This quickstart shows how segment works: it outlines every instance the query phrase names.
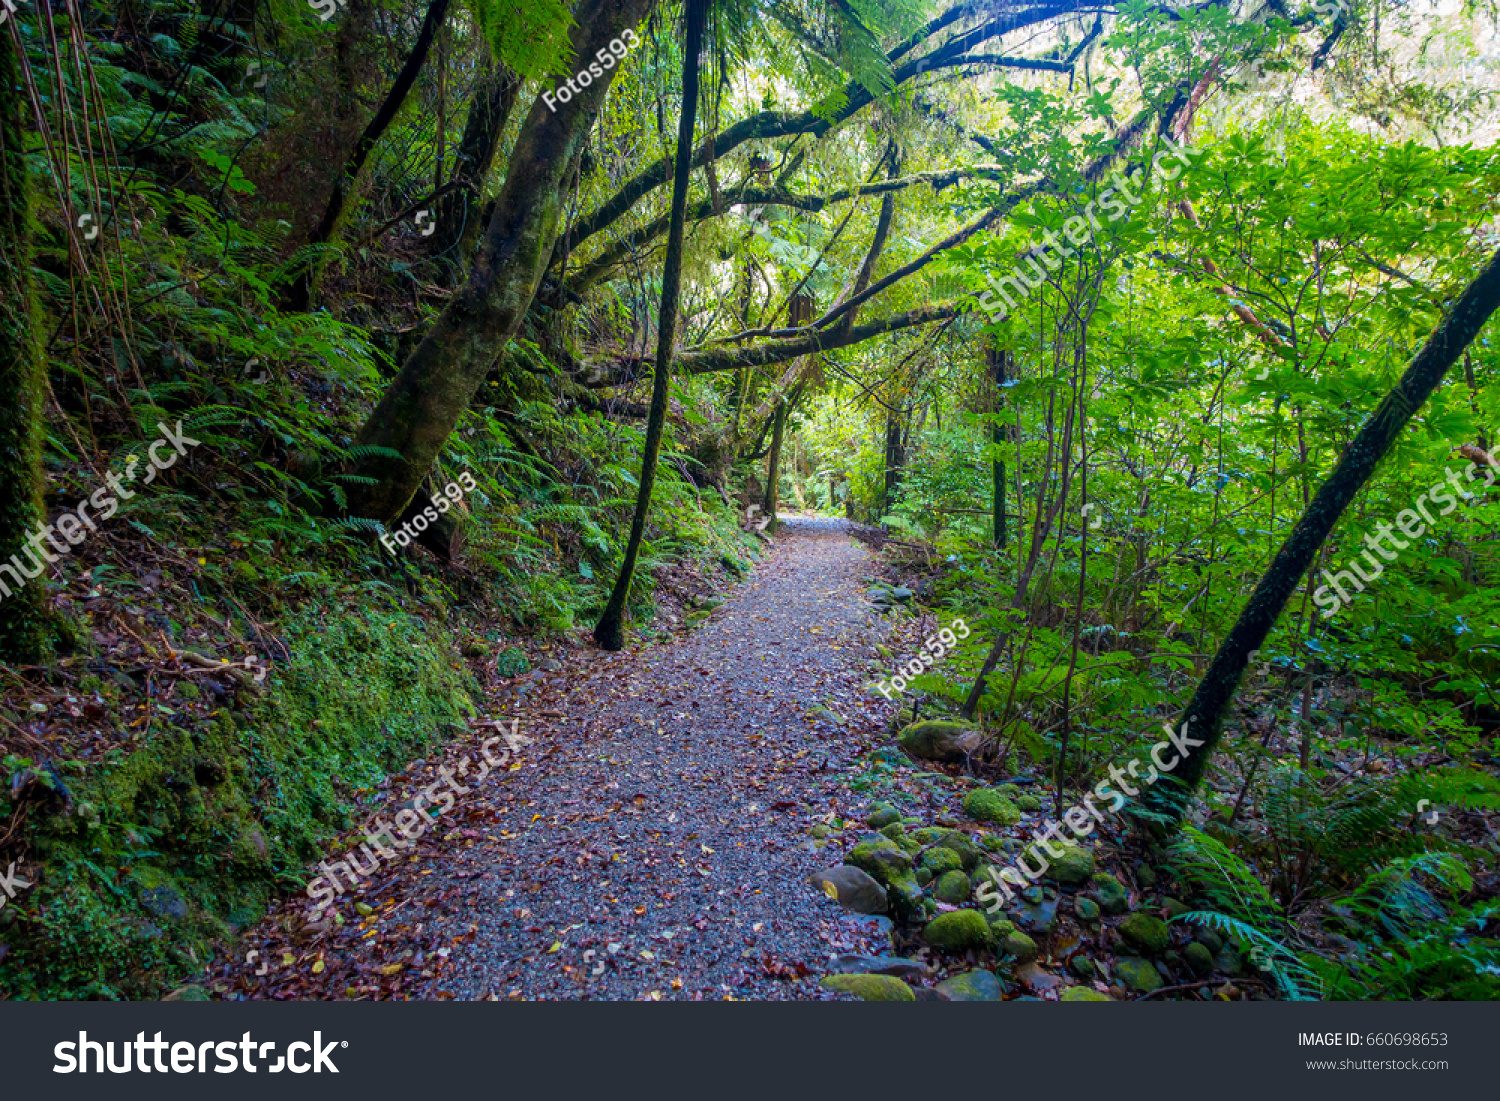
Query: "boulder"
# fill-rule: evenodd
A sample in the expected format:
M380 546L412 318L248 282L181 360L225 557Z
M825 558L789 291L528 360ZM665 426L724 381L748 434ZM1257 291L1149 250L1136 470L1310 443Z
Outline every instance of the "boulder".
M936 843L936 847L950 850L958 855L964 871L972 871L980 865L984 858L984 852L969 835L960 830L951 829L944 832Z
M962 808L965 814L980 821L991 822L1001 826L1012 826L1020 821L1021 813L1015 804L995 789L979 788L969 792L962 801Z
M928 944L936 950L951 954L959 954L972 949L983 949L990 944L990 928L982 915L975 910L958 910L939 915L926 925L923 935Z
M1195 941L1189 944L1184 953L1186 962L1195 975L1201 978L1207 976L1213 971L1214 965L1213 953L1203 944Z
M1059 1000L1063 1002L1109 1002L1113 1000L1107 995L1085 986L1070 986L1061 993Z
M911 724L902 730L897 743L914 758L941 762L959 763L966 760L968 756L979 748L982 738L977 728L970 723L942 720L924 720Z
M865 821L872 829L879 829L900 821L901 817L900 812L890 805L883 803L878 803L873 806Z
M958 853L947 847L932 847L922 853L919 861L922 867L928 870L935 876L940 876L946 872L963 869L963 860Z
M1022 932L1016 931L1007 935L1001 945L1004 951L1010 955L1017 961L1023 963L1029 962L1035 959L1039 953L1038 947L1033 939Z
M1125 941L1144 955L1153 956L1158 955L1166 950L1170 942L1170 930L1164 922L1148 914L1137 912L1129 915L1120 922L1118 930Z
M1104 913L1112 915L1123 913L1128 909L1128 894L1125 887L1113 876L1107 873L1099 873L1092 876L1090 883L1092 892Z
M1004 986L995 974L986 970L973 970L940 982L935 988L941 1000L962 1002L1001 1001L1004 991Z
M943 873L938 879L933 895L938 901L955 906L960 906L968 899L970 892L970 882L968 876L960 870L953 870Z
M815 873L810 879L812 883L846 908L854 912L864 914L883 914L887 912L889 904L886 892L880 883L862 869L849 865L842 865Z
M1066 845L1061 855L1052 859L1047 869L1043 874L1045 879L1067 886L1079 886L1088 881L1094 873L1094 858L1089 850L1073 845Z
M1128 988L1138 993L1149 993L1160 988L1163 984L1160 976L1153 965L1149 961L1135 957L1121 957L1116 962L1115 973Z
M901 980L887 975L863 974L842 974L826 976L821 979L820 985L826 989L851 994L864 1001L900 1001L909 1002L917 1000L911 987Z
M854 847L846 858L846 863L863 870L886 889L891 912L901 920L911 920L921 911L924 901L920 887L913 874L911 858L900 846L885 837L876 835L862 841Z

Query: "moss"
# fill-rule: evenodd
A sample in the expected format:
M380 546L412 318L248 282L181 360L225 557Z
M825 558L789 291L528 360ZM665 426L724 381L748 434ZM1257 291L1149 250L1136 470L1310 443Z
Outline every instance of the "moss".
M508 677L515 677L531 671L531 666L524 652L518 647L510 647L501 652L496 659L495 670L499 676Z
M955 954L988 947L991 937L990 928L981 914L973 910L958 910L939 915L926 925L923 935L928 944L938 951Z
M1017 931L1011 931L1001 942L1003 950L1014 958L1018 962L1028 962L1036 958L1039 952L1038 947L1033 939L1024 933Z
M351 825L349 792L374 786L473 714L468 676L455 669L447 645L420 621L404 614L313 609L282 631L294 658L279 668L263 696L241 695L210 724L194 729L164 727L138 748L68 780L75 810L35 820L31 837L36 862L45 872L21 901L25 920L4 931L11 952L0 972L0 994L11 998L158 997L211 955L211 943L258 919L275 893L302 887L306 865L316 861L332 836Z
M963 871L953 870L941 874L934 890L934 897L939 901L955 906L962 905L968 898L970 891L970 881Z
M1098 902L1101 909L1107 914L1122 914L1128 907L1128 894L1123 884L1115 877L1107 873L1097 873L1090 878L1091 892Z
M920 865L935 876L939 876L950 871L961 870L963 866L962 858L951 849L944 847L934 847L923 853L920 859Z
M1077 886L1089 881L1094 872L1094 860L1091 852L1078 846L1066 845L1061 855L1051 860L1050 865L1044 873L1045 878L1066 886Z
M825 989L852 994L864 1001L915 1001L914 991L904 982L891 976L866 974L827 975L819 982Z
M1001 826L1013 826L1020 821L1021 813L1015 804L995 789L979 788L968 793L961 804L964 813L980 821L991 822Z
M1163 984L1162 979L1153 965L1146 960L1134 957L1121 957L1115 963L1115 973L1128 988L1139 993L1149 993L1160 988Z
M1065 1002L1108 1002L1113 1000L1108 996L1088 987L1082 986L1072 986L1065 989L1061 994L1059 1000Z
M1118 930L1126 942L1143 953L1149 955L1158 955L1166 949L1170 941L1170 932L1166 924L1159 919L1147 914L1137 912L1129 915L1119 923Z

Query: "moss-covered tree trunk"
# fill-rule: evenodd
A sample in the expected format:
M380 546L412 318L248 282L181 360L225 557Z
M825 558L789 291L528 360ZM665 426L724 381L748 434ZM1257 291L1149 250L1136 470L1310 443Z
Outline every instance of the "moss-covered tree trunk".
M993 421L990 434L991 444L995 452L992 462L992 515L993 543L997 550L1004 550L1007 543L1007 534L1005 508L1006 464L998 455L1005 438L1005 430L1000 420L1010 355L1007 351L992 346L985 349L992 368L994 384Z
M506 179L468 279L391 383L356 438L358 447L387 449L395 455L366 453L355 473L377 480L375 485L351 487L351 510L358 515L386 521L399 514L415 493L463 412L519 327L530 305L558 232L566 179L577 159L617 68L552 110L538 97L522 126L507 167ZM572 66L585 67L609 42L640 22L652 0L582 0L574 14Z
M774 532L779 524L777 512L779 505L779 477L788 401L784 398L778 402L773 415L771 434L771 441L767 462L767 474L762 503L762 510L770 521L769 528Z
M478 239L482 225L480 216L483 185L490 172L499 143L523 82L521 78L501 63L493 62L478 83L456 154L452 182L460 185L442 197L437 206L436 227L428 251L457 276L461 276Z
M687 0L681 104L667 248L664 263L652 400L649 411L638 497L624 559L612 593L593 633L597 642L608 651L622 648L624 614L652 493L668 405L670 376L680 285L684 232L696 117L700 52L709 0Z
M0 575L0 660L34 664L47 656L50 648L50 626L45 603L43 559L27 545L28 535L43 525L42 471L44 363L35 332L35 299L31 268L29 189L24 156L24 122L28 103L21 81L10 26L0 26L0 485L0 560L6 567Z
M1222 734L1223 719L1245 669L1249 655L1262 644L1318 550L1358 491L1363 487L1410 418L1419 409L1500 304L1500 254L1496 253L1414 358L1400 380L1372 414L1303 513L1249 599L1198 686L1178 726L1187 740L1182 760L1157 785L1146 790L1141 801L1148 810L1163 816L1170 827L1179 823Z

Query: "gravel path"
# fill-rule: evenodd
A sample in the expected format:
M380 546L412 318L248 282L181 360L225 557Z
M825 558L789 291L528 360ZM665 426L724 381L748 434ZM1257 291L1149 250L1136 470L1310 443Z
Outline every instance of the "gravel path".
M880 626L861 590L871 559L841 521L791 517L778 535L779 547L702 627L665 648L623 654L591 654L588 664L525 698L522 734L536 739L519 752L517 767L465 797L467 816L488 828L462 831L468 844L429 864L421 888L429 911L415 938L424 945L447 944L442 965L405 993L418 998L821 998L815 982L835 948L857 947L862 926L808 885L807 876L836 860L812 847L808 827L850 799L842 766L867 748L880 717L862 688Z

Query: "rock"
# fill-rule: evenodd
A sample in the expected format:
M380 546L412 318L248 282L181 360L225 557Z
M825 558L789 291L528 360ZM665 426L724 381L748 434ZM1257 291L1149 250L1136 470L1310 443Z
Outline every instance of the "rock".
M922 851L922 846L914 839L903 834L893 838L901 849L910 856L915 857ZM888 831L893 827L887 827Z
M1138 993L1149 993L1160 988L1164 983L1152 963L1137 957L1121 957L1116 961L1115 972L1128 988Z
M1216 970L1230 978L1241 977L1244 973L1245 967L1243 955L1233 944L1224 946L1214 957L1214 966Z
M915 595L912 589L898 586L890 590L890 596L894 601L905 604L911 602Z
M1195 941L1189 944L1184 953L1187 964L1197 977L1204 977L1212 972L1214 965L1213 953L1203 944Z
M906 837L904 824L898 820L887 824L881 827L878 832L899 844L902 839Z
M1144 890L1149 890L1155 887L1157 879L1155 871L1142 863L1135 868L1135 878L1138 885Z
M889 804L880 803L875 805L865 819L867 825L876 830L900 822L901 816L899 812Z
M481 641L476 639L471 641L464 645L461 651L464 657L471 659L481 659L488 656L489 650L488 646Z
M933 896L939 901L955 906L960 906L968 900L971 888L969 878L964 872L957 870L944 872L938 879Z
M815 839L823 839L828 837L832 831L828 825L819 823L812 826L809 830L810 836Z
M1033 939L1022 932L1016 931L1007 935L1001 945L1004 951L1013 957L1019 962L1025 963L1035 959L1039 953L1038 947Z
M1026 793L1015 798L1014 803L1017 808L1023 812L1033 813L1041 810L1042 803L1039 797L1034 794Z
M562 671L564 667L563 663L553 658L548 658L541 662L540 667L543 671L554 672Z
M1016 931L1016 927L1013 922L998 915L987 915L987 921L990 927L992 940L998 943L1010 934Z
M959 910L938 915L926 925L923 936L929 945L939 951L952 954L958 954L973 949L983 949L990 944L990 929L983 916L975 910Z
M1071 986L1061 993L1059 1000L1063 1002L1107 1002L1114 1001L1109 996L1086 986Z
M962 857L951 849L944 847L932 847L923 852L920 858L921 866L931 871L934 876L940 876L946 872L963 869Z
M947 829L936 827L922 827L912 831L910 835L924 846L934 844L948 833Z
M1098 903L1088 897L1079 897L1074 900L1074 912L1080 920L1088 922L1098 921L1101 915L1101 908Z
M1070 845L1064 847L1062 855L1053 859L1043 877L1066 886L1078 886L1088 881L1094 872L1094 859L1091 851L1078 846Z
M979 788L969 792L962 801L962 808L965 814L980 821L991 822L1001 826L1011 826L1019 822L1021 815L1015 804L994 789Z
M888 661L894 660L894 656L891 650L883 644L877 643L875 649L878 655Z
M937 847L949 850L957 854L965 871L972 871L980 865L984 857L984 851L962 830L950 829L943 833L937 843Z
M141 893L140 899L142 903L151 914L160 920L180 921L188 916L187 904L180 894L173 888L164 884L146 888Z
M863 870L886 888L890 911L899 919L910 920L920 913L924 901L920 886L913 875L911 857L890 839L878 835L861 841L846 857L846 863Z
M1038 903L1024 902L1018 904L1009 911L1010 915L1021 928L1034 935L1048 935L1055 929L1057 920L1056 913L1057 904L1055 900L1047 900Z
M1190 912L1192 908L1172 897L1168 897L1163 900L1163 906L1168 919L1175 918L1184 913Z
M819 984L826 989L851 994L864 1001L898 1001L909 1002L917 1000L911 987L901 980L888 975L864 974L824 975Z
M973 970L938 983L935 988L942 1000L961 1002L992 1001L1000 1001L1004 993L1004 986L995 974L986 970Z
M1166 950L1170 941L1170 931L1164 922L1148 914L1137 912L1129 915L1119 923L1118 930L1125 941L1145 955L1157 955Z
M525 653L521 648L512 646L502 651L495 660L495 670L498 676L510 678L519 676L531 672L531 665Z
M1092 892L1104 913L1112 915L1124 913L1128 908L1128 894L1125 887L1113 876L1107 873L1099 873L1092 876L1090 883Z
M1212 954L1216 954L1223 949L1225 942L1218 932L1208 926L1201 926L1195 932L1194 937L1196 941L1204 945Z
M1092 980L1096 973L1097 969L1092 959L1080 953L1074 955L1069 961L1069 969L1077 976L1085 980Z
M846 908L854 912L864 914L885 914L889 907L886 891L878 881L857 866L843 865L818 872L809 878L812 883Z
M833 959L830 965L835 972L889 975L903 979L923 977L927 972L925 965L917 961L896 957L882 956L878 957L854 954L844 954Z
M979 748L982 738L977 728L968 723L942 720L925 720L911 724L901 731L898 742L902 749L916 759L956 763L964 761Z
M1063 984L1063 979L1043 969L1033 962L1018 965L1014 972L1016 978L1035 993L1041 993L1055 988Z
M926 866L917 868L915 875L916 881L920 886L925 887L931 883L935 878L933 874Z

